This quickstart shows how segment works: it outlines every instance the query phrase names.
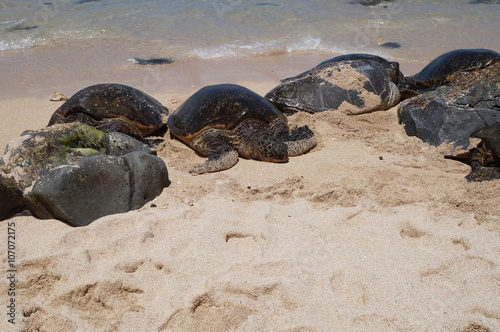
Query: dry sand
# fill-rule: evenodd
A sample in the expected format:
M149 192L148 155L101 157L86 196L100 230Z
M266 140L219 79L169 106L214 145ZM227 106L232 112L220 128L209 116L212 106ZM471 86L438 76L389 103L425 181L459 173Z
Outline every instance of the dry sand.
M399 331L500 331L500 181L469 183L463 180L470 167L442 157L451 151L451 146L433 147L407 136L397 120L397 109L353 116L332 112L313 115L296 113L289 120L292 127L308 124L318 137L318 146L305 155L292 158L285 165L240 159L235 167L219 173L191 177L187 170L204 160L185 145L167 136L158 153L166 162L172 183L160 196L137 211L103 217L86 227L74 228L56 220L39 220L29 216L19 216L0 223L0 236L5 244L9 223L15 223L17 276L16 291L16 326L7 322L8 281L3 275L0 285L3 312L0 327L2 331ZM1 148L24 130L45 126L58 103L48 101L48 85L46 97L11 98L2 101ZM190 87L149 93L173 110L202 84L221 82L221 77L200 75ZM248 72L264 72L257 60L245 73L236 72L231 80L264 95L279 82L275 72L248 79ZM2 254L0 260L5 272L7 268L7 254ZM69 97L78 88L72 87L61 91ZM297 74L305 67L288 71Z

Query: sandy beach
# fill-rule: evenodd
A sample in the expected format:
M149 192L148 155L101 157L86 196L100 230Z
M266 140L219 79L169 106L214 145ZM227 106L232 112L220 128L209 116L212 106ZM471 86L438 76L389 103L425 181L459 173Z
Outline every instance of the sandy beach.
M204 159L168 133L157 152L167 165L171 183L161 195L137 211L103 217L86 227L75 228L57 220L40 220L25 214L0 222L0 237L5 244L9 232L15 232L15 297L7 296L10 285L7 271L0 280L2 312L1 331L465 331L500 331L500 226L499 181L466 183L469 166L442 157L453 149L447 144L436 148L407 135L397 119L397 109L355 116L332 112L317 114L298 113L288 118L291 128L307 124L319 138L315 149L282 165L242 159L231 170L192 177L187 171ZM60 104L47 100L53 90L69 95L89 85L103 82L128 84L141 89L173 110L203 85L218 83L238 83L264 95L284 78L301 72L331 56L315 52L289 56L283 55L181 63L171 67L140 67L127 64L91 78L93 71L72 81L67 73L51 81L19 82L18 90L2 93L0 149L24 130L42 128ZM415 73L422 63L400 63L405 75ZM15 298L15 325L8 322L8 299ZM0 259L4 271L8 270L8 256L4 253ZM37 77L54 68L45 63Z

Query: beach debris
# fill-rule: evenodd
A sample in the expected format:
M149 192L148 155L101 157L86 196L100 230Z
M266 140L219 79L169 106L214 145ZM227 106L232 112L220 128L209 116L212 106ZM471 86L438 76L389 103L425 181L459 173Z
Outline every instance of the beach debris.
M489 67L474 71L470 71L454 75L447 84L430 89L413 98L403 101L398 108L399 123L404 125L405 130L408 135L418 137L423 141L432 145L437 146L443 143L454 143L455 147L468 147L470 134L482 128L500 122L500 61Z
M52 101L67 101L68 99L68 97L63 94L59 92L54 92L49 96L49 100Z
M95 2L99 2L101 0L80 0L74 3L77 4L83 4Z
M392 2L395 0L355 0L350 2L354 4L359 4L365 6L374 6L384 2Z
M254 92L242 86L231 84L222 84L204 87L187 99L168 119L168 126L172 134L199 153L209 157L206 161L190 170L190 174L199 174L224 170L234 166L238 160L238 156L271 162L286 162L289 156L296 156L307 152L316 145L316 140L313 132L306 126L299 127L290 133L286 118L283 113L267 100Z
M169 112L169 110L154 98L139 90L129 86L118 84L98 84L84 88L76 93L71 97L55 111L50 120L48 126L61 123L81 122L106 132L118 131L133 135L137 137L145 137L166 130L166 123Z
M468 181L473 181L480 182L489 180L500 179L500 123L497 123L480 129L471 134L471 137L481 139L480 143L475 147L464 153L454 156L450 155L446 155L445 158L461 161L471 166L472 170L470 174L465 177Z
M138 58L134 57L127 60L140 65L155 65L170 64L174 62L174 60L169 58Z
M0 163L0 194L2 198L0 205L0 218L5 219L20 211L27 209L36 217L44 219L56 218L75 226L84 226L103 216L138 209L159 195L169 183L167 168L163 160L155 156L149 147L130 136L119 132L106 133L81 123L71 123L56 125L35 131L31 131L8 143Z
M40 26L36 25L31 25L33 26L17 26L13 28L12 27L12 31L25 31L37 29Z
M433 60L417 74L405 78L405 84L407 89L414 90L423 90L447 83L455 75L461 72L481 69L500 61L500 54L494 51L486 49L458 49L446 53L439 56Z
M312 69L294 77L282 80L282 83L266 94L266 98L273 103L284 112L306 111L312 113L337 110L352 114L358 114L389 109L400 101L401 94L397 85L399 81L404 76L399 72L399 63L388 61L378 56L367 54L350 54L325 61Z
M499 0L473 0L475 1L470 1L469 4L499 4L500 2Z
M401 44L400 44L396 42L387 42L382 44L379 46L386 48L393 49L397 49L401 48Z

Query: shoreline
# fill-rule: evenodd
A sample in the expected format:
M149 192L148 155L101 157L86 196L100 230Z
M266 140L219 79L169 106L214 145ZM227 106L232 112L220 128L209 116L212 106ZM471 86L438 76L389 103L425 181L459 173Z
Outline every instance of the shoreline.
M56 46L38 46L27 49L2 51L2 55L11 65L2 68L0 91L1 99L27 97L45 97L55 90L65 90L70 95L87 86L99 83L120 83L133 86L147 93L166 92L170 91L191 93L206 85L215 83L258 82L274 81L277 85L280 79L296 75L313 67L323 61L342 54L317 51L304 51L262 56L244 56L208 59L190 57L183 59L173 59L174 63L162 65L139 65L127 60L133 57L168 57L168 55L155 53L140 55L129 47L119 45L115 42L92 44L83 42ZM386 57L389 61L399 61L402 72L407 76L414 74L424 67L427 61L419 59L410 59L398 60Z

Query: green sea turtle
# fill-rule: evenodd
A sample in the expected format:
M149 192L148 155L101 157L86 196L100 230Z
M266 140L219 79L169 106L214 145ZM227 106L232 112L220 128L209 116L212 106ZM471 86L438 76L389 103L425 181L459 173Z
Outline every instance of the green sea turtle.
M500 61L500 54L494 51L486 49L458 49L446 53L439 56L433 60L417 74L405 78L405 87L411 90L424 90L433 86L445 84L454 74L465 71L470 71L480 69L488 66L496 62Z
M55 111L50 120L48 126L59 123L81 122L106 132L119 131L138 137L144 137L166 128L166 121L169 110L156 100L143 92L129 86L118 84L99 84L87 87L77 92Z
M335 62L339 62L349 60L371 60L376 62L383 66L393 83L398 84L400 80L404 80L404 75L400 72L399 63L394 61L390 61L382 57L373 54L361 53L352 53L338 56L322 62L317 67L327 64Z
M477 182L496 179L500 179L500 123L497 123L480 129L471 134L472 137L481 139L480 143L474 148L464 153L454 156L445 156L445 158L457 160L470 165L472 169L471 173L465 177L469 181L479 181Z
M312 113L338 110L353 114L357 114L388 109L399 102L401 94L398 87L394 82L400 74L394 75L387 70L385 66L381 64L379 59L375 60L371 58L377 56L367 55L347 55L342 57L330 59L306 72L292 78L286 79L282 83L266 94L266 98L272 102L283 111L304 111Z
M274 105L254 92L242 86L231 84L222 84L204 87L190 97L171 114L168 120L168 127L171 133L199 153L209 157L206 161L190 170L191 174L200 174L228 169L237 163L239 155L243 157L272 162L286 162L289 156L295 156L305 153L316 145L316 140L312 131L306 126L299 127L289 134L287 119Z

